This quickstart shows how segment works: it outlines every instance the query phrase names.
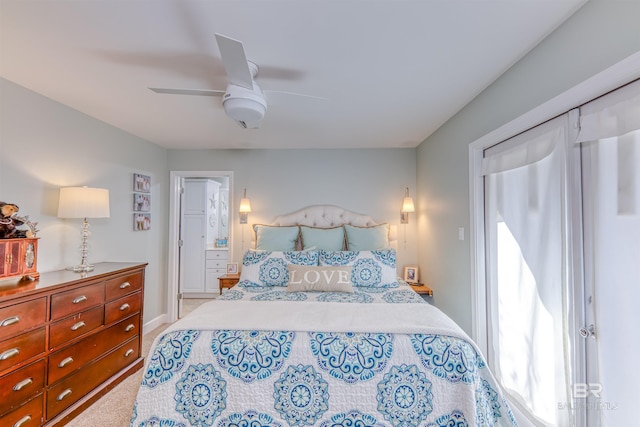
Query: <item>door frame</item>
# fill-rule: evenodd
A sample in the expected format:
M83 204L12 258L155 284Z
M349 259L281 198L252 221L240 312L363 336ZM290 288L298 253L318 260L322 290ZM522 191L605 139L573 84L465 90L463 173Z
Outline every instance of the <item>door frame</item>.
M180 228L180 196L182 188L181 183L185 178L214 178L227 177L229 180L229 219L234 218L233 183L233 171L170 171L169 194L169 230L167 268L168 266L167 279L167 305L166 309L167 317L167 322L172 323L178 319L178 300L177 296L179 291L180 274L179 263L179 249L178 245ZM231 219L229 222L229 252L232 253L232 247L234 231Z

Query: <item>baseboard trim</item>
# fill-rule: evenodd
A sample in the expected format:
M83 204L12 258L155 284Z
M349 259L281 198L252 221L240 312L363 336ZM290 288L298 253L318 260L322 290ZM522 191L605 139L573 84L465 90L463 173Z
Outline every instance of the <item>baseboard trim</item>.
M156 317L143 325L143 335L145 335L166 323L168 323L167 318L167 314L163 314L161 315Z

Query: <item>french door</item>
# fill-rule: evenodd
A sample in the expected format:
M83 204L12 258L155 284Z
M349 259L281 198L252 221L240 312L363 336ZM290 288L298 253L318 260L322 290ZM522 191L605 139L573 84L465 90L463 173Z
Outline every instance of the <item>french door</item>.
M532 425L555 426L609 426L634 424L640 402L635 384L640 384L640 370L636 367L640 352L640 310L636 307L640 299L640 130L640 83L635 83L485 150L482 162L484 184L484 279L486 320L482 318L487 339L487 359L513 405Z

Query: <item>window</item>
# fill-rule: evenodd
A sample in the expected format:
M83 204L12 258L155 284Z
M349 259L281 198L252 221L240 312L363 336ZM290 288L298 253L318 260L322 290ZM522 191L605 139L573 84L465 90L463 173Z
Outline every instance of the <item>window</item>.
M476 277L479 292L475 308L480 320L477 339L486 352L487 360L514 406L533 424L560 426L587 425L591 426L628 425L635 420L637 393L633 388L640 380L635 361L640 353L640 340L633 328L640 323L640 312L634 307L640 299L640 114L640 82L636 82L482 151L476 188L482 195L475 210L478 233Z

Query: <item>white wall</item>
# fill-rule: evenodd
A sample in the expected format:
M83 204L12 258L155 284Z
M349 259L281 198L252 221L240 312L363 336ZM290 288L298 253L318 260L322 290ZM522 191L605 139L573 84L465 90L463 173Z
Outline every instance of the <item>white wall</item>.
M167 184L166 150L140 139L0 78L0 201L18 204L21 215L29 215L30 219L38 222L39 242L38 271L44 273L80 263L80 220L57 219L59 187L89 185L109 189L111 218L90 220L89 262L114 261L147 262L144 317L146 322L165 312L166 299ZM133 172L151 175L152 227L151 231L133 232Z
M257 223L270 224L276 216L294 211L309 205L330 204L372 216L377 222L387 222L398 227L398 264L400 273L404 264L415 264L417 260L417 223L412 213L407 229L407 244L404 246L404 228L400 224L400 211L405 187L409 187L412 194L415 190L416 172L415 160L416 150L412 148L396 149L320 150L170 150L168 156L168 168L173 171L234 171L234 180L230 203L235 213L231 220L234 228L233 260L240 261L243 251L237 209L244 187L252 205L252 212L249 216L249 225ZM248 225L245 230L245 251L251 239L250 229Z
M472 324L470 248L468 236L464 241L458 240L458 227L464 227L468 235L470 220L468 144L640 50L640 39L637 20L640 15L640 1L591 0L566 22L417 148L417 177L419 233L419 265L426 276L425 280L434 290L434 303L470 333Z

